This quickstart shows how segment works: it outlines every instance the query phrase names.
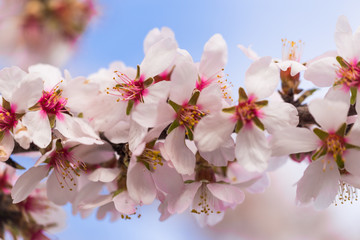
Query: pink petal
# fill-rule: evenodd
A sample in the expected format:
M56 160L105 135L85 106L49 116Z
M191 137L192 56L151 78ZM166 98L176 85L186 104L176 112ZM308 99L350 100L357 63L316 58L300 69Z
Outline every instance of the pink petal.
M127 191L123 191L114 197L113 200L116 210L123 214L132 214L136 212L136 206L137 206L136 202L132 199L130 197Z
M14 148L14 140L10 132L5 132L3 138L0 143L0 163L1 161L3 162L9 159L10 156Z
M191 204L194 199L195 195L202 184L201 182L192 182L194 183L186 184L183 191L180 196L177 197L174 202L169 202L169 204L168 208L169 212L173 214L176 213L181 213L187 209Z
M215 166L226 166L228 162L229 161L233 161L235 158L234 148L235 146L234 141L231 137L226 141L224 141L221 147L213 151L209 152L207 152L199 151L200 155L210 163Z
M13 199L13 204L18 203L26 199L32 191L33 191L40 181L48 175L48 166L44 165L43 166L35 167L30 168L30 169L21 175L16 182L13 188L12 187L11 195Z
M297 202L304 204L308 203L312 200L314 200L314 204L317 209L323 209L328 207L334 200L338 192L339 184L340 174L336 165L331 158L330 160L330 164L328 164L324 172L323 167L324 165L322 161L323 159L318 159L309 165L305 171L303 176L297 184L297 189L296 196ZM324 159L326 161L328 159Z
M245 195L241 190L234 186L228 184L210 183L211 184L207 184L207 187L212 194L217 198L228 203L239 204L243 202L245 198Z
M12 94L17 85L26 77L27 73L20 69L19 67L14 66L12 67L7 67L0 70L0 90L2 97L3 97L8 101L10 101L11 97Z
M40 111L37 111L33 112L27 112L23 118L22 117L23 123L26 126L33 141L38 147L43 148L47 147L50 144L51 140L51 129L49 120L46 114L44 116Z
M348 110L348 104L340 101L333 101L325 99L315 99L309 103L308 108L309 106L309 111L315 119L315 120L321 127L327 131L331 131L335 132L343 123L346 123Z
M173 168L170 168L166 162L162 166L158 166L154 171L152 174L152 176L157 188L167 194L173 194L177 193L182 190L183 184L183 179L179 173Z
M360 151L355 149L349 149L345 152L344 156L345 160L344 165L345 163L345 169L352 174L358 176L360 176Z
M146 204L151 204L154 200L156 196L156 188L150 172L142 163L135 162L128 170L127 179L127 186L130 197L139 203Z
M260 99L268 97L273 93L279 84L280 78L279 70L276 64L273 62L271 57L263 57L253 62L246 72L245 77L245 87L249 94L253 94Z
M185 130L181 127L177 127L166 137L165 142L165 148L166 152L174 166L177 171L181 174L186 174L191 175L194 171L196 161L195 156L191 150L186 146L185 141Z
M107 168L98 168L88 176L88 178L90 181L97 182L110 182L112 181L119 175L120 171L119 169Z
M77 178L75 177L73 181L69 181L68 185L63 183L64 187L65 188L62 188L60 182L64 180L60 177L56 176L56 174L54 170L50 175L48 179L46 184L47 190L47 196L49 200L58 205L65 205L66 203L74 200L77 192L76 190L77 188Z
M166 27L162 27L160 31L158 28L156 28L152 29L146 36L144 40L144 53L147 54L147 53L151 47L152 46L163 39L168 38L175 40L175 36L173 32L170 28Z
M238 44L237 47L251 60L255 61L260 58L259 57L258 54L251 49L251 45L246 48L246 47L240 44Z
M208 79L213 77L221 71L226 64L227 62L227 46L225 41L221 35L219 34L215 34L208 40L204 47L204 49L199 66L199 72L201 76L203 76Z

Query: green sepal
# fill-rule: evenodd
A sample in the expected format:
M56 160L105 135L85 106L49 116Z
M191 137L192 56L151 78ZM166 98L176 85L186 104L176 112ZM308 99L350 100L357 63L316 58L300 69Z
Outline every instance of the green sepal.
M128 103L126 110L126 115L130 115L132 109L134 104L134 101L133 100L129 100Z
M337 154L336 157L336 162L339 168L340 169L344 169L344 162L341 155L339 154Z
M315 89L310 89L306 91L299 97L298 101L300 104L304 102L302 101L305 101L307 97L311 96L312 94L318 90L319 89L313 88Z
M139 160L139 162L143 163L146 168L150 171L152 171L151 167L150 169L150 164L149 163L145 161Z
M355 149L360 150L360 146L353 145L348 143L345 143L345 148L348 149Z
M155 139L151 141L146 144L146 147L152 149L155 145L157 139Z
M2 107L8 110L12 109L11 108L10 102L6 101L3 97Z
M353 105L356 103L357 93L357 88L355 87L351 87L350 90L351 93L350 104Z
M259 128L264 131L265 130L265 126L263 124L259 119L260 118L255 117L252 119L255 125Z
M154 80L152 77L150 77L144 81L144 87L147 88L153 84Z
M84 114L82 112L78 114L77 117L79 118L83 118L84 116Z
M39 103L37 103L28 109L31 111L36 111L41 109L41 107Z
M56 119L56 115L52 115L52 114L49 116L48 117L50 124L51 128L54 128L55 127Z
M314 153L311 159L314 161L315 160L321 157L322 156L324 156L327 152L327 148L323 147L322 146L319 150Z
M357 67L360 67L360 60L357 64Z
M223 112L233 114L236 112L236 106L231 107L222 109Z
M195 182L194 180L188 180L184 181L185 184L189 184Z
M346 64L346 62L341 56L337 56L336 59L341 66L342 67L344 68L348 68L348 64Z
M26 113L22 113L20 114L16 113L15 115L17 120L22 118L25 114Z
M179 112L182 107L183 106L179 105L176 103L170 100L168 100L168 102L172 108L173 108L175 112Z
M5 161L5 163L11 166L16 169L24 170L26 168L24 167L15 161L11 158L9 158L9 159Z
M3 140L5 133L4 131L0 131L0 142Z
M141 66L137 65L137 71L136 75L135 80L139 80L140 78L140 67Z
M59 151L63 149L63 147L60 139L59 138L56 142L56 151Z
M313 131L321 140L325 140L329 135L330 134L318 128L314 128Z
M179 126L180 126L179 122L176 118L176 121L175 119L169 127L167 131L168 136L169 135L171 131L178 127Z
M195 89L188 103L190 105L196 105L198 99L200 94L200 91L196 89L196 91Z
M345 123L343 123L340 128L336 131L336 134L339 136L343 136L341 137L345 136L346 132L347 124Z
M119 194L125 190L123 189L120 189L116 190L113 194L113 198L117 196Z
M245 91L242 87L240 87L238 93L239 91L239 102L245 101L248 100L248 97Z
M237 133L241 130L244 125L243 121L241 119L237 121L235 129L235 133Z
M255 105L260 108L261 108L268 105L268 101L267 100L263 100L261 101L255 102Z
M188 139L192 141L194 139L192 130L188 127L186 125L186 130L188 138Z

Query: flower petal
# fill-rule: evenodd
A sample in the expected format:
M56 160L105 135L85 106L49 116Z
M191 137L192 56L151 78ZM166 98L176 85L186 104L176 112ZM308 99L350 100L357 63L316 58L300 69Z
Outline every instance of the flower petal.
M119 169L115 168L98 168L88 176L88 178L90 181L97 182L110 182L112 181L119 175L120 171Z
M212 194L217 198L228 203L239 204L243 202L245 198L245 194L238 188L234 186L228 184L210 183L211 184L207 184L207 187Z
M178 196L175 200L175 202L169 202L169 204L168 208L169 212L173 214L176 213L181 213L187 209L190 206L194 199L195 195L202 184L201 182L194 182L189 184L185 184L184 190L183 191L180 196Z
M58 181L62 181L62 177L57 177L55 171L53 171L50 175L48 179L46 184L47 190L47 195L48 199L57 205L64 205L68 202L74 201L77 191L76 192L77 187L77 177L73 178L73 181L70 182L68 186L66 183L62 189L60 182ZM61 178L60 180L57 178Z
M337 78L336 72L338 68L339 65L335 57L326 57L315 61L309 65L307 70L305 71L304 78L314 83L316 86L321 87L328 87L332 85L335 81Z
M33 141L38 147L43 148L47 147L51 141L51 129L49 120L46 114L44 112L42 115L41 111L37 111L35 112L29 112L24 115L23 120L23 124L26 126Z
M129 215L130 214L134 214L136 211L136 206L137 206L136 202L132 199L130 197L128 192L127 191L123 191L114 197L113 200L116 210L121 213Z

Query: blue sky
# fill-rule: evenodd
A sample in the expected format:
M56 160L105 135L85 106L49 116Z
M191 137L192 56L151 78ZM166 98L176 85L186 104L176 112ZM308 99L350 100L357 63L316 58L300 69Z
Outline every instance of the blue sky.
M172 28L180 47L188 50L196 61L200 60L201 55L204 44L214 33L221 33L229 45L229 62L224 71L229 74L229 79L235 86L239 86L244 78L244 74L251 61L246 58L236 46L240 43L246 46L252 44L254 50L261 56L281 57L281 37L296 41L300 39L305 42L303 57L304 61L308 60L326 51L336 49L333 37L337 16L346 15L354 29L360 25L360 1L340 1L322 0L316 1L262 0L245 1L237 0L184 0L180 1L162 0L149 1L131 0L97 0L100 9L98 18L91 26L80 43L78 50L66 66L74 76L79 75L87 75L97 71L100 67L107 67L112 61L120 60L133 67L142 62L143 56L143 39L152 28L166 26ZM111 223L107 220L99 222L92 215L89 219L81 220L79 216L73 217L69 215L68 227L65 231L58 235L58 239L172 239L210 239L206 232L198 229L194 220L186 216L176 216L164 223L159 222L156 206L146 207L142 210L142 218L125 222L121 221Z

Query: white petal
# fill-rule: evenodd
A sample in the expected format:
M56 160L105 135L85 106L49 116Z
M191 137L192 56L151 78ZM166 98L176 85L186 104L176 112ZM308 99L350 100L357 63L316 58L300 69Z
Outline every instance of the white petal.
M338 68L339 64L338 63L334 57L326 57L316 61L309 65L307 70L305 71L304 78L314 83L316 86L321 87L328 87L332 85L335 81L337 78L336 72Z
M127 121L119 121L116 125L104 132L104 134L108 140L115 144L120 143L124 143L128 142L130 126L130 123Z
M229 137L233 131L235 126L235 122L231 119L232 115L225 113L221 113L217 114L209 115L199 121L195 128L194 133L194 139L199 149L204 152L210 152L215 150L221 146Z
M226 202L231 203L239 204L243 202L245 198L245 195L241 190L234 186L228 184L210 183L211 184L207 184L207 187L212 194L217 198L221 200Z
M326 99L334 101L341 101L345 103L349 106L350 104L350 96L349 92L345 92L342 88L342 86L338 85L340 86L336 86L329 88L329 89L325 96L325 100Z
M58 205L64 205L68 202L74 200L77 192L76 190L77 188L76 183L77 185L77 179L76 177L71 181L67 181L70 183L66 184L63 184L63 189L61 186L60 181L64 182L65 180L62 179L62 177L56 176L56 172L54 170L50 175L48 179L46 184L47 190L47 196L49 200Z
M31 168L19 177L11 191L11 195L13 199L13 204L18 203L22 201L27 198L29 194L33 191L40 181L47 176L49 168L45 165L37 167L33 167Z
M343 123L346 123L348 110L348 104L341 101L334 101L323 99L315 99L309 103L308 108L309 106L309 111L316 121L321 127L327 131L331 131L335 132Z
M346 59L348 59L359 56L354 55L353 36L351 27L346 17L341 15L338 19L336 26L336 30L334 36L335 41L339 55Z
M48 146L51 140L51 130L50 123L47 114L40 111L35 111L37 112L27 112L23 118L23 124L26 126L33 141L37 146L41 148L46 148L44 147Z
M167 99L170 91L171 83L168 81L163 81L156 83L147 88L148 92L144 97L144 102L146 103L155 104L159 102L160 100ZM138 106L141 105L140 103Z
M307 152L315 150L319 146L320 140L312 131L306 128L296 128L290 127L273 133L271 140L272 156L281 156L290 154L295 153Z
M181 127L177 127L169 134L165 140L165 148L166 152L174 166L177 171L181 174L186 174L191 175L194 171L196 161L195 156L191 150L186 146L185 141L185 130Z
M146 204L151 204L154 200L156 196L156 190L155 185L150 172L142 163L133 163L133 165L129 168L127 176L127 186L130 197L139 203Z
M167 194L173 194L179 192L183 186L183 180L181 176L174 168L170 168L166 162L165 162L163 166L158 166L156 169L152 174L152 176L157 188Z
M237 47L240 48L243 53L251 60L255 61L260 58L259 57L258 54L251 49L251 46L246 47L240 44L238 44Z
M3 68L0 72L0 92L2 96L3 97L7 100L9 101L11 97L11 95L18 84L25 78L27 74L22 70L18 67L15 66L11 67Z
M295 127L297 126L299 121L297 109L292 105L284 102L270 102L268 105L263 108L262 107L263 116L261 120L264 125L266 129L270 134L285 127L289 127L291 126Z
M60 70L56 67L51 65L45 64L37 64L29 67L29 73L35 73L37 74L43 79L44 83L44 89L45 91L49 91L53 88L58 84L59 84L62 79L62 75Z
M344 156L345 162L344 161L345 167L345 169L352 174L358 176L360 176L360 151L355 149L349 149L345 152Z
M223 38L220 34L215 34L210 38L206 44L205 43L204 49L199 66L199 71L200 75L206 77L204 78L209 79L211 78L222 70L222 68L226 65L227 61L227 46L225 41Z
M113 200L116 210L123 214L132 214L136 212L136 202L132 199L130 197L127 191L123 191L114 197Z
M98 168L88 176L88 178L90 181L97 182L110 182L112 181L119 175L120 171L119 169L115 168Z
M221 111L222 105L222 96L221 91L218 84L211 84L211 85L203 89L199 97L196 105L199 106L200 109L205 111L209 111L209 113L213 113Z
M164 71L170 64L174 59L176 54L177 44L174 39L166 38L162 40L151 46L142 62L140 66L141 73L145 74L147 78L148 77L153 77L158 74Z
M250 128L244 127L237 135L236 141L235 154L236 158L241 166L242 165L247 171L263 172L267 168L268 162L271 155L271 150L264 133L265 132L254 126Z
M171 77L172 78L171 83L172 84L170 92L170 99L176 103L180 105L184 104L184 102L187 102L190 98L194 89L196 86L196 82L198 78L198 74L196 66L191 62L186 61L182 61L176 65Z
M263 57L255 61L254 61L246 72L245 77L245 87L249 94L253 94L260 99L268 97L273 93L278 86L280 80L280 76L278 66L273 62L271 57Z
M0 143L0 162L4 162L4 161L8 160L14 148L14 140L12 136L9 132L5 132L3 138Z
M175 36L173 31L170 28L166 27L162 27L160 31L158 28L156 28L152 29L146 36L144 40L144 52L146 55L151 46L152 46L161 40L166 38L170 38L174 40L175 40Z
M169 207L168 209L170 213L181 213L187 209L190 206L194 199L195 195L202 184L201 182L192 182L194 183L186 184L183 191L180 196L177 197L174 203L170 203L169 201Z
M235 159L234 146L235 148L234 140L230 137L229 136L228 140L224 141L222 145L214 151L208 152L199 151L200 155L206 160L210 163L215 166L226 166L228 162L228 161L232 161Z
M312 163L311 163L305 171L303 176L297 184L297 188L296 197L297 201L304 204L308 203L312 200L314 200L314 204L317 209L323 209L329 206L334 200L338 192L339 184L340 174L336 165L333 161L333 159L330 159L331 162L326 167L325 171L323 171L323 164L322 159L319 159Z
M143 140L147 132L147 128L142 126L141 126L134 121L132 121L130 122L129 139L129 147L130 151L134 151Z

